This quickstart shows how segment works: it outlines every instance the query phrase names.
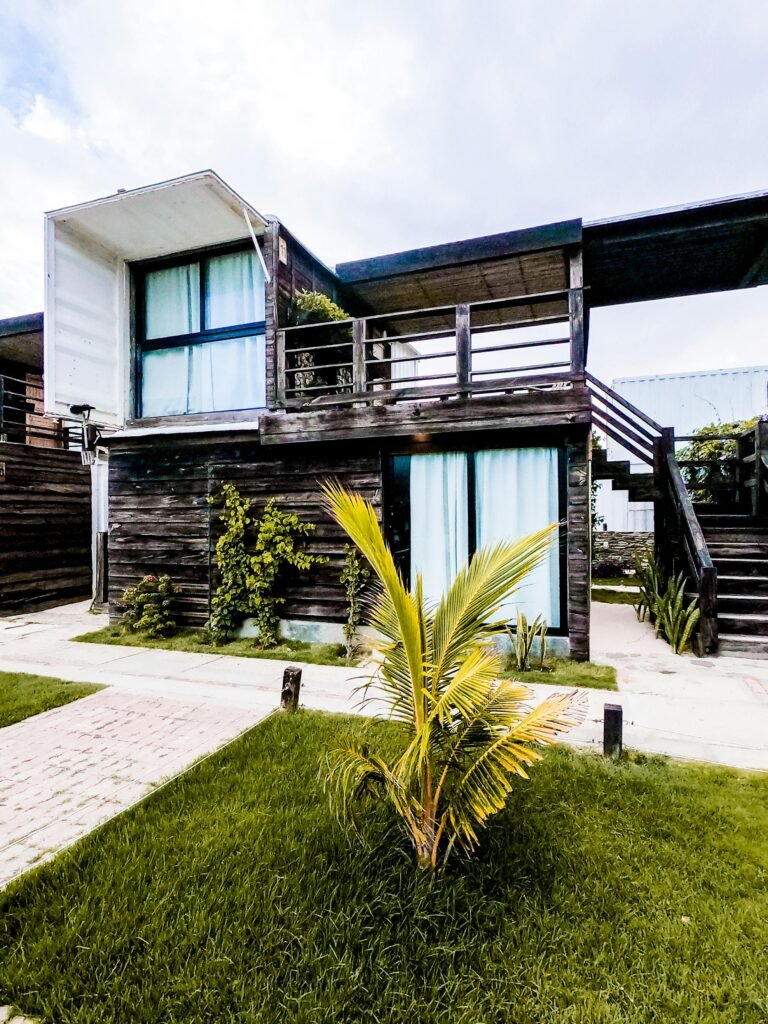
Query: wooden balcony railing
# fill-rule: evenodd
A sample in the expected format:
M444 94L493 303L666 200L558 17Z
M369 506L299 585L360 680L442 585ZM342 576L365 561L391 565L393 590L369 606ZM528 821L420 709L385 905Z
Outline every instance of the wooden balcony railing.
M79 426L66 424L61 420L45 416L43 409L43 385L40 376L30 374L27 379L6 375L0 375L0 441L40 447L82 450L82 431Z
M527 386L561 385L584 373L585 356L582 288L573 288L456 305L400 311L329 323L301 325L277 331L277 405L288 408L412 400L501 391ZM484 339L496 334L489 344Z

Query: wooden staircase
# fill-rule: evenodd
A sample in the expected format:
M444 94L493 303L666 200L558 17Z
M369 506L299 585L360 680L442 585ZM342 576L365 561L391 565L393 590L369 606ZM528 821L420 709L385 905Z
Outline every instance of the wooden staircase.
M698 516L717 575L717 618L719 638L718 653L753 658L768 658L768 523L765 518L744 514L709 513L699 509Z
M629 461L609 460L605 450L594 448L592 454L592 478L598 480L612 480L612 489L628 491L629 501L654 501L654 476L652 472L632 473Z
M654 500L655 552L664 573L684 572L699 603L700 619L694 647L699 654L722 653L754 658L768 658L768 417L762 417L754 428L737 435L721 435L718 439L733 442L736 450L732 459L679 463L675 453L675 442L690 442L693 438L675 438L673 429L661 425L588 372L585 376L591 399L594 424L649 469L642 473L631 473L629 461L609 461L605 452L596 448L592 454L593 479L611 479L613 490L628 490L630 500ZM707 493L717 505L693 505L681 467L699 481L697 493Z

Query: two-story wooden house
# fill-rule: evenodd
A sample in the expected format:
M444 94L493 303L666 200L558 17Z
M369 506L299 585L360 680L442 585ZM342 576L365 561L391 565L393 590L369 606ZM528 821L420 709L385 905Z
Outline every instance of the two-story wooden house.
M260 504L273 496L318 526L308 545L330 558L312 577L291 582L285 611L287 628L327 636L338 631L346 610L339 576L345 540L320 509L319 486L331 476L374 502L406 577L421 571L428 594L437 594L477 546L560 521L560 543L516 597L515 607L543 616L574 658L589 657L591 430L599 427L649 464L648 477L623 483L657 500L657 531L669 558L684 564L702 598L702 647L712 651L717 645L716 569L674 460L673 434L612 393L587 372L590 308L758 284L768 281L768 194L585 225L578 219L327 267L277 219L261 215L210 170L50 213L46 218L45 376L47 412L60 418L87 404L109 447L110 597L116 608L123 588L146 572L167 572L183 586L182 608L189 624L207 620L215 577L216 512L207 500L227 480ZM344 322L295 325L291 315L301 290L324 292L350 315ZM602 462L599 471L622 484L621 469Z

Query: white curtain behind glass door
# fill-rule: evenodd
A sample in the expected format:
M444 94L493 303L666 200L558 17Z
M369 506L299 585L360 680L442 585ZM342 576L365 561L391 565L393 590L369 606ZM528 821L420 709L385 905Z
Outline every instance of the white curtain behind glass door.
M468 558L467 482L467 456L463 453L442 454L416 455L411 458L410 471L410 504L411 584L415 586L417 572L422 574L425 597L433 601L439 600Z
M558 449L548 447L482 451L475 454L477 547L509 540L515 540L558 521L559 513L558 490ZM511 600L503 607L502 615L513 623L519 610L530 620L541 614L552 628L560 626L560 601L559 552L555 540L545 561L525 579Z

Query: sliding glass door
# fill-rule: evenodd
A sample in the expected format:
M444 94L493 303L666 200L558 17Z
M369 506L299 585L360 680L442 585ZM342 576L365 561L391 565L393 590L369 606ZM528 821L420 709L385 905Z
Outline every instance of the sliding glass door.
M560 520L560 450L551 446L395 456L389 517L390 538L402 569L414 584L418 572L422 574L425 596L437 601L458 571L479 547L507 540L515 540ZM546 560L528 577L504 609L505 616L512 622L521 610L530 618L541 614L555 631L561 626L561 561L559 545L555 541Z

